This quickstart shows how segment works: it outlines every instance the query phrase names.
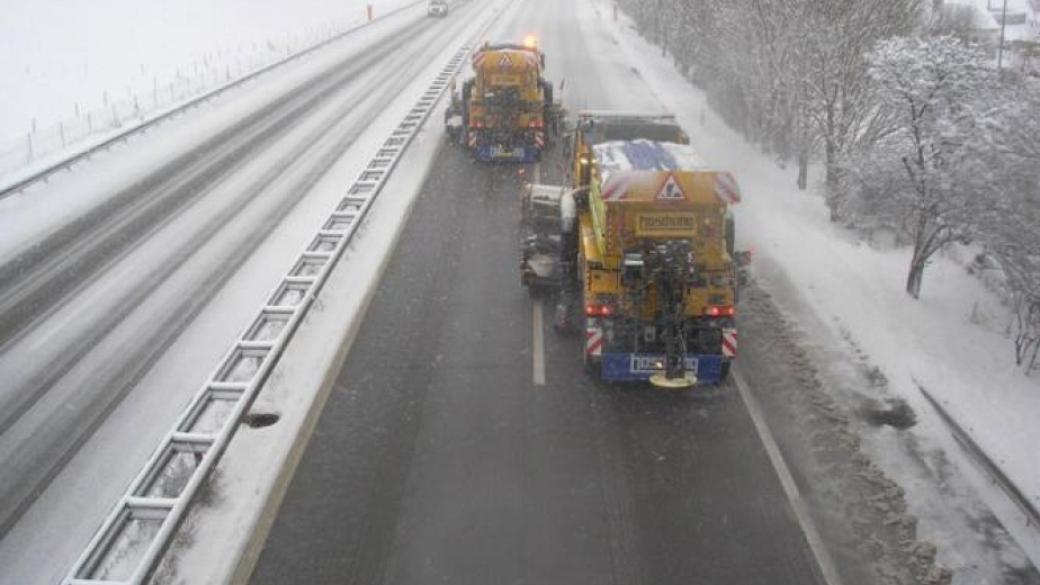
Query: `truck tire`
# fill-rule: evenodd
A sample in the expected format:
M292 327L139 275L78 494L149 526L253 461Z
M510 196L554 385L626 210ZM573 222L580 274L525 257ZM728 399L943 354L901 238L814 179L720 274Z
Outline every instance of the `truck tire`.
M585 352L584 343L581 348L583 359L583 369L585 373L597 380L600 378L600 363L590 358L586 352Z
M725 218L725 235L727 252L732 259L735 253L735 221L733 215L727 214Z
M731 368L731 362L726 361L721 364L720 376L719 381L719 385L726 383L729 377Z

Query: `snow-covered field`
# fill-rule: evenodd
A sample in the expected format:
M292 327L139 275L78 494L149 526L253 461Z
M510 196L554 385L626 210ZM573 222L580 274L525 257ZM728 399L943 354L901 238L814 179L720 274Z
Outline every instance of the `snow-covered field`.
M178 2L111 0L101 3L86 0L18 2L11 0L1 4L4 16L0 21L0 93L4 114L0 119L0 176L65 150L103 133L126 127L148 115L233 80L367 21L369 4L375 19L416 0L280 0L263 2L186 0Z
M824 323L829 330L807 334L833 346L824 349L840 361L832 364L834 371L847 368L857 354L881 375L876 389L849 388L854 406L869 400L903 399L916 411L919 423L912 429L919 453L943 451L967 477L976 479L974 486L1035 563L1040 562L1040 538L998 488L983 479L950 438L950 434L921 395L920 387L930 392L971 435L1036 506L1040 506L1040 466L1036 466L1040 432L1040 379L1025 376L1015 365L1010 341L1004 333L1012 315L980 282L950 257L941 258L927 269L921 300L915 302L903 290L911 251L874 248L831 222L822 197L795 187L795 169L784 169L729 127L709 109L702 91L689 84L661 53L635 32L632 23L623 17L611 30L626 60L655 91L661 108L678 114L695 147L709 163L736 173L746 197L737 210L738 242L755 251L754 272L796 322ZM887 465L885 470L911 491L911 502L926 519L942 485L924 485L904 465L904 456L894 452L908 450L894 434L881 430L870 455ZM952 542L955 536L934 534L944 526L921 526L940 542ZM945 560L959 567L972 561L962 557ZM600 14L610 14L605 3Z

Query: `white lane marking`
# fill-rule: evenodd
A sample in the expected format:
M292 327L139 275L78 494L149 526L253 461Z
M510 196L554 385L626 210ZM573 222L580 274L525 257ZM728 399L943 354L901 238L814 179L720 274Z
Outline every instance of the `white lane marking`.
M843 585L841 578L816 526L809 513L808 508L765 420L759 404L748 388L742 376L735 370L732 377L751 417L757 432L764 446L794 513L818 565L822 577L827 585Z
M533 383L537 386L544 386L546 378L545 369L544 343L543 324L543 303L539 300L533 304L533 336L532 347L533 369Z

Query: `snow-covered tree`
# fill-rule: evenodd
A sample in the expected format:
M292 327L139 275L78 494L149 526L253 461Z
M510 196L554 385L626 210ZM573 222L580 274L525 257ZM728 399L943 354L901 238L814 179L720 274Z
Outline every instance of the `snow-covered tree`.
M801 93L816 136L823 149L825 169L825 194L833 219L838 219L841 190L839 186L840 160L857 144L874 142L892 130L893 121L889 111L878 108L865 57L879 40L907 34L913 30L919 17L919 0L877 0L870 2L850 2L842 0L821 0L808 3L801 21L800 37L804 39L802 59L804 66L800 74L805 90Z
M1008 297L1016 318L1012 331L1016 361L1028 371L1038 366L1040 350L1040 83L1025 77L1005 76L990 93L989 112L981 121L982 139L970 145L972 151L971 164L975 172L975 182L978 189L988 191L991 204L976 220L978 236L989 254L997 260L1004 274Z
M978 140L977 99L994 81L988 60L980 50L963 44L952 36L925 38L899 37L880 42L870 56L870 73L885 109L894 117L896 131L879 142L874 154L884 164L875 169L879 180L890 186L891 191L883 194L889 201L885 208L895 213L914 247L907 278L906 291L915 298L919 297L925 268L935 253L951 242L969 238L975 232L972 223L975 213L986 207L976 190L960 171L970 151L965 147Z

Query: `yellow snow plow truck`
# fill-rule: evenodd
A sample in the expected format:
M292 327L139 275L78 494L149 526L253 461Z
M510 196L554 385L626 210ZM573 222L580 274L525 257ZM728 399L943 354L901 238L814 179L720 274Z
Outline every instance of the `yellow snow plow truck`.
M734 252L734 224L730 209L741 197L731 173L710 169L689 145L638 138L597 142L579 125L572 149L575 160L574 184L564 187L529 185L523 199L525 237L521 257L522 282L528 286L558 288L557 326L575 325L584 331L584 358L587 369L609 382L649 381L658 387L683 388L723 381L736 354L737 338L734 315L741 268L748 256Z
M546 59L534 38L530 37L521 44L485 44L474 53L472 61L474 76L464 82L460 92L453 92L452 102L445 115L448 134L473 152L475 159L482 161L503 161L529 163L537 161L557 131L558 109L553 97L553 85L542 77Z

